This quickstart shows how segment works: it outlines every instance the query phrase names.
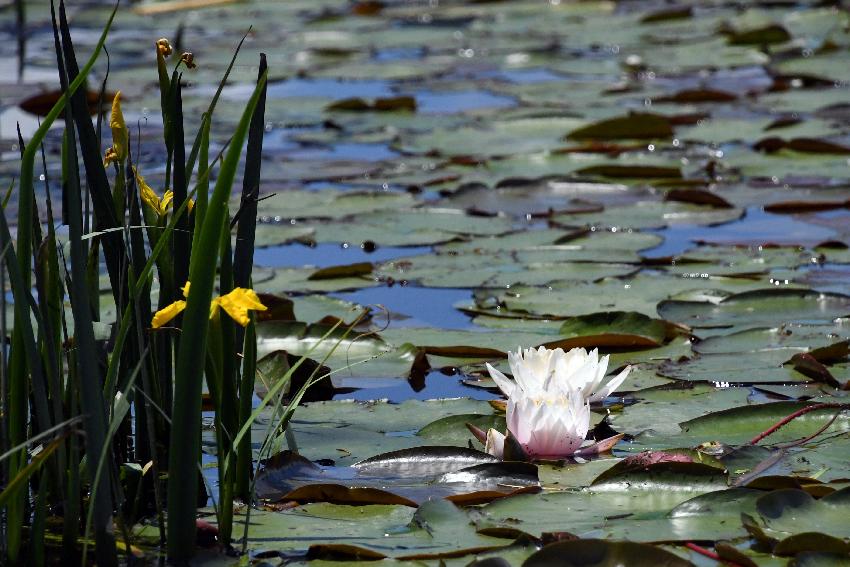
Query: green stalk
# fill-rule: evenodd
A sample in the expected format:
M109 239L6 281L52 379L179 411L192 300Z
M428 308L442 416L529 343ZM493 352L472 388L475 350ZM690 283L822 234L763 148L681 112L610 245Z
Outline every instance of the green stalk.
M204 145L208 146L208 142L211 119L220 96L235 63L237 57L245 40L250 32L250 27L249 31L242 37L235 50L227 68L208 107L206 112L202 115L202 123L197 134L185 166L187 179L191 177L200 150L204 149ZM199 177L203 173L200 168L203 164L203 157L199 168ZM162 71L160 71L160 87L162 91ZM206 129L206 142L204 139L204 132Z
M255 322L252 320L247 327L244 334L243 364L239 389L239 410L238 423L241 428L250 419L256 372L257 351ZM235 494L248 504L251 500L250 487L252 468L252 449L250 436L244 436L236 446L237 458L235 480Z
M16 303L23 308L29 303L25 301L31 286L32 226L34 195L34 166L36 153L50 127L63 110L67 102L84 82L100 53L117 10L116 4L88 61L47 115L22 153L19 182L18 221L16 268L21 279ZM34 339L25 341L24 328L28 328L32 337L29 314L22 309L16 317L18 323L14 326L9 365L9 405L6 409L9 414L9 437L12 444L22 441L26 434L26 417L28 413L28 358L30 362L29 372L38 372L39 360L35 365L33 357L25 357L20 348L35 347ZM24 494L11 491L7 512L7 558L16 561L20 547L24 508ZM26 462L25 455L19 455L10 460L9 476L18 474ZM44 380L39 376L32 381L33 387L44 387ZM47 404L43 394L35 394L36 402ZM36 412L37 417L43 413L43 409ZM40 429L45 430L45 424L41 424Z
M199 181L194 210L194 222L196 227L202 226L209 198L209 151L210 121L205 118L201 128L200 138L201 140L199 158L198 177L204 181ZM193 234L193 248L196 244L196 241L200 234L200 230L195 230Z
M102 378L97 362L97 348L92 323L91 305L89 301L90 291L87 280L88 258L83 242L82 211L79 178L72 173L65 179L68 186L68 212L71 261L71 304L74 321L74 337L77 350L77 369L80 382L79 400L81 408L85 415L86 450L89 466L93 464L93 457L106 449L107 439L107 421L104 412L104 399L102 393ZM97 544L97 559L99 565L117 565L113 532L113 508L111 474L92 481L92 504L95 522L95 536ZM71 160L76 160L73 141L73 129L69 114L67 120L72 143Z
M169 458L168 499L168 556L176 560L187 560L193 555L195 546L197 477L196 470L200 453L201 400L203 373L196 362L204 359L209 312L213 289L222 227L227 222L226 213L233 182L250 120L265 81L263 77L248 103L234 134L206 211L203 224L195 229L201 231L197 248L190 264L190 280L192 284L183 318L183 329L175 374L175 385Z

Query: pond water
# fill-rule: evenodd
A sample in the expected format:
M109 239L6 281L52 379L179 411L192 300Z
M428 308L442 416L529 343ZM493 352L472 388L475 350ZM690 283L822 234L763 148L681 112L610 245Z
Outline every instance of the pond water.
M728 540L754 564L783 565L788 561L755 547L740 512L753 515L774 540L784 538L828 505L810 498L795 522L759 512L790 509L772 488L798 486L819 498L846 487L850 420L824 408L790 424L768 439L789 444L826 428L807 443L780 451L749 445L754 437L806 402L847 402L850 329L850 88L848 10L822 2L549 2L256 0L148 15L149 1L119 10L106 89L121 90L126 116L141 120L133 139L147 180L158 192L166 181L153 42L165 34L195 54L199 68L183 71L187 145L244 31L254 26L225 85L213 121L213 149L224 148L255 85L259 52L267 53L270 69L259 212L256 290L292 300L299 322L260 326L260 352L284 349L320 360L333 371L330 398L298 407L292 429L302 457L322 465L290 464L275 473L275 497L327 477L411 498L352 508L324 494L253 515L249 549L279 559L390 557L460 565L498 554L518 566L535 551L526 538L552 532L653 544L617 555L670 554L699 565L707 561L684 543ZM625 435L604 458L536 464L534 474L546 490L456 508L439 497L424 505L422 494L508 492L525 485L527 471L485 467L463 473L465 480L421 472L421 462L437 461L434 446L484 449L465 426L506 428L486 363L510 373L506 353L538 345L597 348L609 356L608 372L632 365L628 379L592 410L592 436ZM16 79L15 24L8 9L0 14L0 187L13 186L19 171L18 120L27 139L40 119L18 106L30 97L55 88L49 20L43 5L29 1L26 70ZM110 7L89 0L69 10L79 52L89 53ZM347 468L380 452L415 449L420 464L401 474ZM666 463L646 474L616 463L643 450L698 456L699 463ZM365 308L372 317L334 344L315 341L330 316L350 323ZM59 130L46 139L49 178L58 180ZM835 520L816 528L846 542L846 523ZM267 410L252 432L258 447L271 415ZM106 61L98 62L90 86L106 78ZM730 488L760 478L751 491Z

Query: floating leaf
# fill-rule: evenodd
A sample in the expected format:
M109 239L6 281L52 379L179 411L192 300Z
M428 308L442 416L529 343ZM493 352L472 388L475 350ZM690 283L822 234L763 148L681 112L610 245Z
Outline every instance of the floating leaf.
M734 101L738 98L735 94L724 91L703 88L701 89L688 89L679 91L672 95L654 98L654 102L667 102L688 104L714 102L730 102Z
M624 178L647 179L682 179L682 173L678 168L672 167L641 165L625 165L608 164L600 165L590 166L576 170L576 173L586 175L595 175L603 177L619 179Z
M530 557L523 563L523 567L562 567L566 566L599 567L615 567L626 564L636 567L689 567L691 563L671 553L649 545L632 542L614 542L602 540L586 539L584 540L562 541L548 545Z
M326 267L315 271L306 279L311 280L322 280L344 278L364 276L372 273L373 265L368 262L361 262L352 264Z
M850 154L850 147L825 140L821 140L812 138L796 138L787 140L777 137L763 138L754 145L754 149L768 153L772 153L784 149L805 153L827 154L846 155Z
M827 323L838 317L850 314L850 296L834 293L824 293L808 290L786 289L763 289L732 295L716 303L667 300L658 304L658 312L663 318L696 327L730 326L735 325L753 327L766 324L790 322Z
M58 100L62 97L62 91L51 91L29 97L19 103L19 107L26 112L42 117L46 116L50 111ZM116 93L108 92L104 92L101 100L101 92L89 90L85 92L85 97L89 112L92 116L99 112L98 106L103 99L105 105L114 99Z
M363 99L358 97L343 99L330 104L326 109L330 111L349 111L362 112L366 111L389 112L399 111L414 112L417 108L416 99L411 96L397 96L399 97L376 98L371 104Z
M728 35L728 40L731 45L768 45L784 43L792 39L790 34L782 25L774 24L758 28L733 32Z
M657 319L653 319L637 312L613 311L579 316L565 320L558 332L566 339L557 341L560 346L563 342L562 348L575 348L580 346L586 348L606 347L621 348L649 348L661 346L674 331L670 323Z
M613 118L605 120L573 130L567 135L567 139L574 140L607 140L630 139L659 139L668 138L673 135L673 130L668 119L661 115L645 113L633 113L626 116Z
M645 24L663 22L686 19L690 19L693 15L693 8L689 6L673 6L675 7L666 8L645 14L641 17L640 22Z

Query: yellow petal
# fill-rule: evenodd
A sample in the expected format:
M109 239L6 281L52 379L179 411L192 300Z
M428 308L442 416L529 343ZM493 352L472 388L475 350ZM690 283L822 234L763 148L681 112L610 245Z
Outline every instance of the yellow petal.
M222 298L217 296L216 298L212 299L210 305L209 318L212 319L217 315L221 306L221 302Z
M232 319L244 327L250 322L248 315L247 310L264 311L268 308L261 303L259 298L253 290L244 288L235 288L232 292L218 298L218 306L225 310Z
M117 91L113 99L110 122L110 127L112 131L113 143L113 148L118 160L122 161L127 158L129 133L125 123L120 103L120 98L121 92Z
M162 199L159 204L159 205L163 215L172 204L173 200L173 190L167 190L164 195Z
M178 300L156 312L152 320L152 328L158 328L169 322L185 309L186 305L186 301L182 300Z
M190 288L190 283L188 280L183 287L182 292L184 297L188 298L188 296Z
M160 206L160 200L155 192L146 182L134 167L134 171L141 198L144 204L162 217L163 211Z

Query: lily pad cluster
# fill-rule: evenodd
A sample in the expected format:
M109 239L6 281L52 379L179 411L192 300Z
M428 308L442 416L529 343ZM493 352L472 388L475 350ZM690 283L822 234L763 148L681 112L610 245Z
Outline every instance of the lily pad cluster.
M837 565L847 561L850 535L846 530L850 414L845 410L850 372L850 277L848 12L825 3L654 2L290 1L257 1L157 14L145 2L116 21L124 41L110 55L109 84L120 85L128 122L142 121L138 166L150 183L159 183L165 156L145 148L161 135L159 117L132 110L157 107L146 41L178 25L199 66L185 77L184 115L199 119L241 33L252 25L251 48L268 52L270 76L254 287L270 308L259 328L257 393L262 397L303 354L327 377L292 419L297 455L282 434L258 475L259 507L242 509L255 562L389 560L468 565L613 565L627 557L633 565L703 565L711 555L738 565ZM503 407L485 364L507 372L507 351L538 346L598 348L611 356L610 371L635 366L618 391L593 407L591 439L625 435L611 453L591 460L527 463L494 461L466 427L504 429ZM30 37L29 74L21 84L0 83L20 100L38 94L53 36L37 33ZM236 64L216 119L235 122L257 70ZM0 182L12 182L16 134L1 130ZM73 27L97 26L106 8L93 2L74 9ZM253 428L258 449L276 415L266 410ZM757 442L758 437L795 412L799 416ZM5 42L0 53L12 61L13 42ZM1 112L20 111L4 96ZM226 123L212 133L222 147ZM60 152L58 135L45 150ZM307 377L295 373L291 392Z

